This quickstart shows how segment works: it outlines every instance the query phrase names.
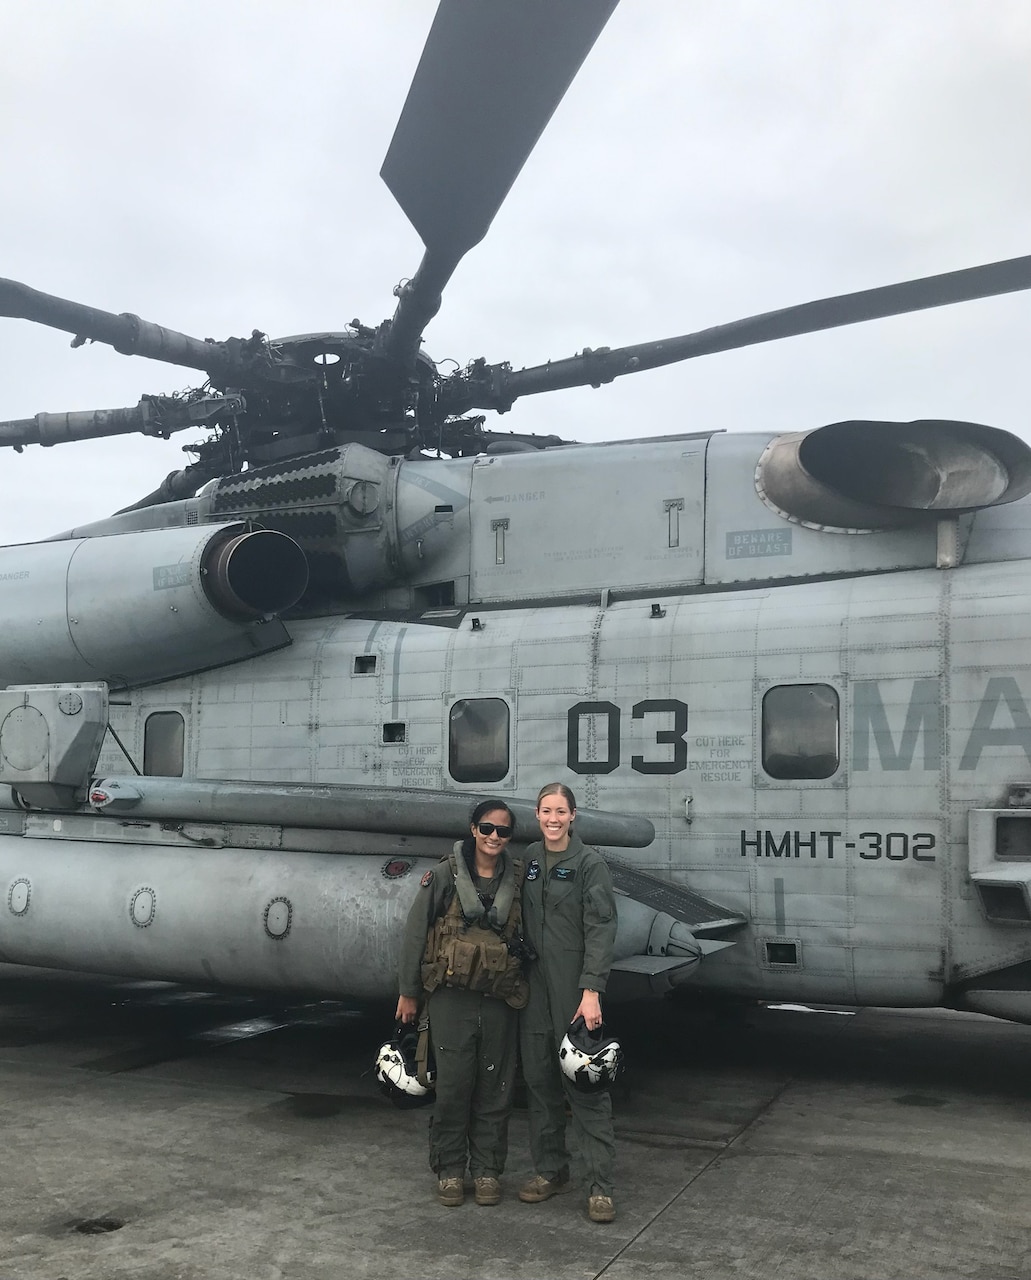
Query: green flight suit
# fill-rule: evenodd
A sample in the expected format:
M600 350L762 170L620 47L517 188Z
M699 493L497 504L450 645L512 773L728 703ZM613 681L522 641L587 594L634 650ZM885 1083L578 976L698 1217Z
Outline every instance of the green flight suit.
M534 843L526 850L527 868L523 890L523 933L539 957L529 966L530 998L520 1020L520 1045L523 1075L528 1089L530 1143L535 1172L551 1180L569 1170L569 1155L565 1139L565 1103L569 1105L588 1190L611 1196L615 1148L610 1093L581 1093L559 1070L558 1049L585 990L605 991L617 928L616 907L609 868L599 852L571 833L569 846L549 870L543 842Z
M472 1177L501 1176L507 1156L509 1122L517 1061L517 1010L491 994L442 985L426 997L420 974L428 934L434 921L445 911L455 891L454 878L446 858L426 876L410 910L401 949L398 972L400 994L427 1001L431 1041L436 1065L435 1105L430 1125L430 1165L439 1178L464 1177L467 1166ZM476 890L492 897L497 893L507 863L504 852L498 858L497 875L488 882L471 872ZM455 857L462 858L462 842L455 842Z

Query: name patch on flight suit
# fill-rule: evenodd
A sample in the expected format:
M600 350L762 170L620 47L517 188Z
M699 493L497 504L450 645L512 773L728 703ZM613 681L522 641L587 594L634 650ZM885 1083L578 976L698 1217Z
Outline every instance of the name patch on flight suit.
M537 859L532 859L529 864L526 871L525 878L528 881L534 881L539 877L540 871L539 863Z
M551 878L562 881L575 879L576 869L571 867L556 866L552 872Z

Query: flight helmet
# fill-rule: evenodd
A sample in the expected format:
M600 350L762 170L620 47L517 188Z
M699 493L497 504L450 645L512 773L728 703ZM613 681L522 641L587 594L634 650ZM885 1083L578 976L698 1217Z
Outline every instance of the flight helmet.
M399 1023L393 1036L379 1047L375 1064L375 1074L381 1091L396 1106L403 1109L419 1107L432 1103L435 1078L434 1065L431 1060L427 1065L426 1084L420 1081L416 1055L420 1036L414 1026Z
M562 1072L579 1091L594 1093L606 1090L613 1084L623 1069L624 1055L618 1040L609 1032L604 1023L594 1030L588 1030L583 1017L579 1016L570 1024L559 1050L559 1064Z

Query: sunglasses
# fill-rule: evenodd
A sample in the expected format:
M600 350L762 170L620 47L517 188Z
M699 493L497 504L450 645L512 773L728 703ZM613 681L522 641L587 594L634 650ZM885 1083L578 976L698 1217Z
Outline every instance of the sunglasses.
M477 831L482 835L486 837L496 833L500 839L506 839L510 838L513 832L513 827L509 825L498 825L487 822L481 822L477 824Z

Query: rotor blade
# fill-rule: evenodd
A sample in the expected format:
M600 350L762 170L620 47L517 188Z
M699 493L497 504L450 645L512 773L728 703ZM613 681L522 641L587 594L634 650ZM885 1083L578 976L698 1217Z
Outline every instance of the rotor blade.
M516 371L497 365L474 371L462 411L468 408L506 409L520 396L585 385L598 386L624 374L655 368L700 356L832 328L1031 288L1031 256L1027 256L811 302L747 318L687 335L616 349L589 350L570 358Z
M142 319L131 313L114 314L40 292L16 281L0 279L0 317L24 319L76 335L71 346L78 346L87 340L101 342L111 346L121 354L141 356L173 365L201 370L213 378L225 381L234 380L238 385L300 383L311 379L310 371L279 358L269 350L264 334L256 329L248 339L230 338L224 341L200 340Z
M212 395L188 399L150 395L143 398L136 406L109 410L78 411L62 413L40 413L29 419L0 421L0 447L9 446L20 452L26 444L40 444L47 447L66 442L109 437L125 434L136 434L167 439L171 433L197 426L213 426L220 418L243 412L247 404L241 395L220 396Z
M150 434L147 430L147 406L142 400L139 405L129 408L56 414L40 413L33 418L0 422L0 446L10 446L19 451L27 444L51 445L72 440L93 439L131 433Z
M616 0L441 0L407 99L380 173L432 256L452 259L452 266L483 237L520 170L616 4Z
M40 292L16 281L0 279L0 315L28 320L71 333L78 337L108 344L123 354L143 356L168 363L213 373L224 370L228 362L221 344L205 342L142 320L129 313L116 315Z
M414 360L424 328L440 307L441 292L464 254L483 238L507 193L616 4L614 0L441 0L380 174L426 245L426 252L415 276L397 291L399 303L379 342L384 355L408 366Z

